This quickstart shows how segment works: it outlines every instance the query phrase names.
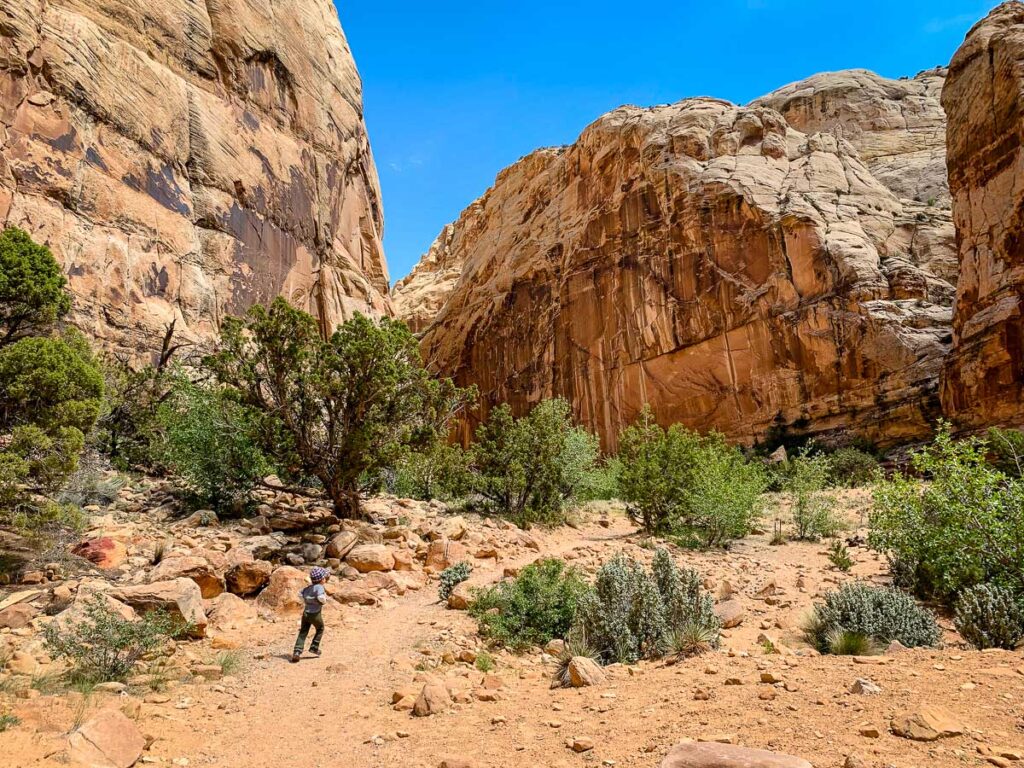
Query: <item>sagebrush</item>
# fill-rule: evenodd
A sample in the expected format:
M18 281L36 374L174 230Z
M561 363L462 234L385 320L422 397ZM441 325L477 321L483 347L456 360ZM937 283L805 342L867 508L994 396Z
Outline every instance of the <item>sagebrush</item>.
M1010 650L1016 648L1024 639L1024 600L1009 589L993 585L981 584L965 589L957 599L955 613L955 627L962 637L978 649L1000 648Z

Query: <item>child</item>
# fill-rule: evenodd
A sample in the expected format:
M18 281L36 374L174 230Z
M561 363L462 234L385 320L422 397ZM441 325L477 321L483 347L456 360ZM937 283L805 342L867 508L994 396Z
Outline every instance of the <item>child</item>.
M298 662L304 649L306 639L311 626L315 630L309 651L315 656L320 656L319 648L324 630L324 625L322 615L322 609L327 600L327 594L323 585L330 577L330 570L320 567L314 567L310 574L312 584L304 588L300 593L304 603L304 611L302 616L300 629L291 659L292 664Z

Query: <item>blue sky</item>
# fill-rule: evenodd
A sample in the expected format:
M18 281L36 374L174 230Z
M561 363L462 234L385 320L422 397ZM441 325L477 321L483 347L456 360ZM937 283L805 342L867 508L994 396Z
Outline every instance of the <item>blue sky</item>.
M893 78L947 63L970 27L998 3L993 0L861 0L855 3L796 0L671 0L566 2L562 0L360 0L335 0L363 81L366 119L383 189L385 217L385 248L393 281L407 274L441 229L488 188L500 170L537 147L571 143L588 123L621 104L651 105L706 94L743 103L785 84L821 71L863 67Z

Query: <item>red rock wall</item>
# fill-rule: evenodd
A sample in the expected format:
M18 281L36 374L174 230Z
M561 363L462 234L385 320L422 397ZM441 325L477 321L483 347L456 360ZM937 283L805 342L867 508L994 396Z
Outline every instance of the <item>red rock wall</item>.
M49 244L65 267L75 299L74 322L107 346L140 353L151 349L164 324L174 319L186 338L199 340L215 334L220 318L281 295L319 315L325 325L332 325L355 311L389 312L388 278L380 239L383 223L378 182L362 118L361 83L331 0L298 0L285 4L263 0L10 0L0 5L0 224L17 225Z
M1010 2L999 7L973 29L952 61L942 99L949 116L948 145L949 180L958 235L960 270L954 318L954 348L943 375L942 400L946 414L958 427L973 430L995 425L1024 426L1024 153L1021 146L1024 116L1024 3Z

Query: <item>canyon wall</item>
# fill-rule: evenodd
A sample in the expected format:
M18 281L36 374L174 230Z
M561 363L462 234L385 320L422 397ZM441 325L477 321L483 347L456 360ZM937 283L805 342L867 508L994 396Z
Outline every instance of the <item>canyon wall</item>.
M861 71L823 75L778 91L744 108L707 97L649 109L622 107L594 122L572 146L537 151L502 172L491 189L443 231L421 263L394 291L396 311L422 333L422 352L435 370L479 386L484 400L478 419L496 402L509 401L520 413L544 397L566 396L580 420L599 433L606 448L614 448L617 434L648 401L662 423L677 422L751 444L801 434L861 436L884 445L921 437L938 414L938 375L949 344L956 261L943 167L944 118L938 99L942 70L895 82Z
M1021 145L1024 129L1024 4L1012 1L999 7L973 29L953 60L941 99L949 116L948 147L949 180L958 235L960 270L954 317L954 349L944 372L941 400L948 417L962 429L975 430L994 425L1024 426L1024 152Z
M6 0L0 7L0 224L20 226L51 247L66 269L74 297L74 322L103 344L135 355L148 353L166 323L175 320L185 339L201 340L214 334L222 317L282 294L332 326L355 311L390 313L388 278L381 243L383 221L379 187L362 117L361 84L331 0L295 0L284 5L267 0Z

